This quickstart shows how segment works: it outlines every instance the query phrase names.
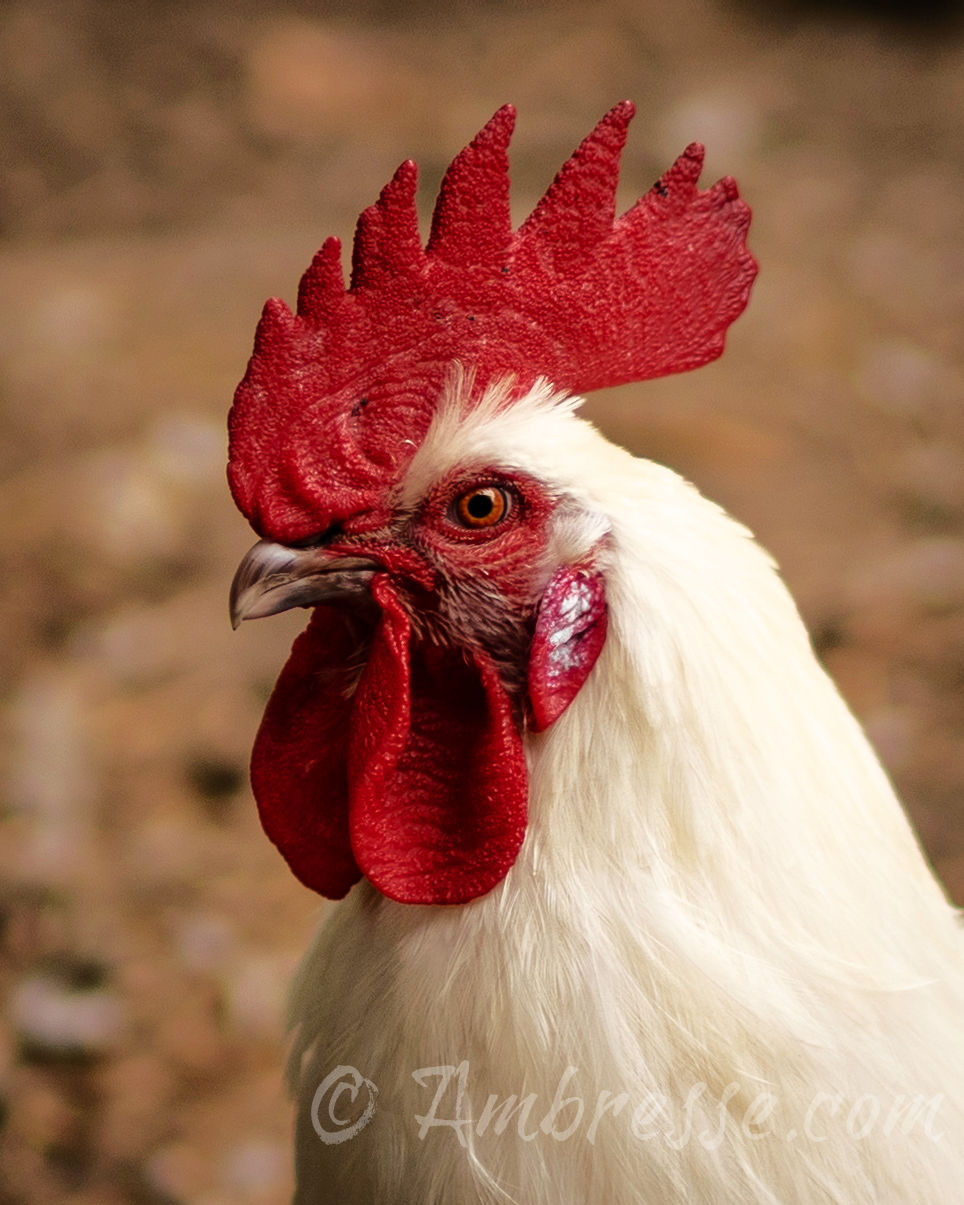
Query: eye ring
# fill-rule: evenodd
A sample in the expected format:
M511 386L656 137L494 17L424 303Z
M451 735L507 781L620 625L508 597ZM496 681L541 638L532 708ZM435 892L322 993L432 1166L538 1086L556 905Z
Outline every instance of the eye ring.
M482 530L494 527L506 519L512 509L512 496L507 489L494 485L484 485L474 487L464 492L454 500L451 509L452 516L459 525L469 530Z

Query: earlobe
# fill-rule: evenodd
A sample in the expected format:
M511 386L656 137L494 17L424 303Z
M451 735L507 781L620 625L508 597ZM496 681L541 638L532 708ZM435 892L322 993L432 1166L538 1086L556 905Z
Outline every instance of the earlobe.
M529 656L528 688L533 730L545 730L566 710L582 686L602 650L607 631L607 610L603 575L599 572L566 566L557 570L550 580L540 602Z

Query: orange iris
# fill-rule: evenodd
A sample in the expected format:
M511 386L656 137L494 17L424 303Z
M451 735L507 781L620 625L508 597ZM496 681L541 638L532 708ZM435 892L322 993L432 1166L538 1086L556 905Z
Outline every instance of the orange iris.
M473 489L460 496L455 502L455 512L460 523L467 528L480 529L491 527L500 522L509 511L509 497L503 489L495 486L486 486Z

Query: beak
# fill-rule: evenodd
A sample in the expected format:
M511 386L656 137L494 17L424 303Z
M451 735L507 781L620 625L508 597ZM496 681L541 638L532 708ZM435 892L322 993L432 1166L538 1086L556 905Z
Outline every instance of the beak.
M380 566L368 558L340 556L329 553L323 547L293 548L262 539L251 548L238 567L230 590L230 611L232 626L236 629L243 620L264 617L296 607L306 607L367 593L372 578Z

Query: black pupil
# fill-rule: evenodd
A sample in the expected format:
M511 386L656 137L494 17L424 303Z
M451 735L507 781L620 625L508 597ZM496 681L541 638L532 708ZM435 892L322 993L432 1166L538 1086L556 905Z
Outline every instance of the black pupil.
M466 505L467 512L473 518L481 520L490 517L495 507L495 500L490 492L477 492L469 498Z

